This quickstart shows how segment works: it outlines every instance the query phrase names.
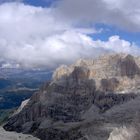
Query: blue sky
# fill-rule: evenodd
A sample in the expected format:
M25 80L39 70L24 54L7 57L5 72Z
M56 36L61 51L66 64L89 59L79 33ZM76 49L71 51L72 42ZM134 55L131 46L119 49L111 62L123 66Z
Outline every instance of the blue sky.
M55 1L53 0L24 0L24 3L36 6L47 7L48 7Z
M135 42L139 47L140 45L140 32L131 32L119 29L119 28L112 26L101 24L97 24L96 27L98 29L103 28L103 30L99 35L98 33L96 34L91 35L95 40L102 39L100 40L107 41L109 37L113 35L117 35L126 40L128 40L132 43Z

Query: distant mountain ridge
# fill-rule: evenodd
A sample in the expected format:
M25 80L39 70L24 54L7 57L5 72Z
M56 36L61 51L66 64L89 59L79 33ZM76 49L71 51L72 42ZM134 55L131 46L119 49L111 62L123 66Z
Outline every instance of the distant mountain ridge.
M52 76L52 71L49 71L45 69L41 70L34 69L34 70L14 68L1 68L0 71L0 109L9 109L13 108L18 107L23 100L30 98L33 93L38 90L43 83L50 80Z
M108 55L100 57L96 59L89 60L85 60L81 59L74 64L69 66L64 65L60 67L54 72L52 80L50 83L46 83L40 90L34 94L28 102L19 113L11 117L5 125L4 128L9 131L14 131L28 133L32 134L38 137L42 140L91 140L95 139L100 140L115 140L114 133L117 132L113 129L116 128L118 132L123 123L127 128L122 130L127 131L128 126L135 127L135 130L139 132L139 127L134 124L140 124L138 117L140 113L140 57L135 57L131 55L123 54L117 54L113 55ZM140 136L133 134L130 140L135 140Z

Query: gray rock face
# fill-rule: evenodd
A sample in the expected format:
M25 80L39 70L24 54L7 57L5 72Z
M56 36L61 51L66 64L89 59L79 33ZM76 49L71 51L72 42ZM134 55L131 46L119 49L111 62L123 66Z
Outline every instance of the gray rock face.
M13 131L28 133L32 134L38 137L42 140L107 140L110 134L114 127L120 127L123 122L128 123L133 122L134 118L134 114L140 110L138 106L137 109L135 106L134 101L139 101L140 73L140 68L139 70L140 63L139 59L129 55L124 55L116 55L104 56L95 60L80 60L73 65L69 66L62 66L55 71L51 83L48 83L41 88L41 90L33 95L25 107L17 114L11 117L5 125L4 127L6 130ZM127 104L131 104L131 102L134 106L130 107L133 114L129 115L129 121L125 116L125 109L128 110ZM122 105L123 110L118 110Z
M132 127L128 128L127 127L123 127L121 128L117 128L112 131L110 135L108 140L136 140L136 136L139 135L136 133L138 133L136 129ZM137 138L139 138L138 136Z
M30 135L20 134L22 133L8 132L4 130L4 129L0 127L0 140L39 140L39 139L34 137Z
M57 82L52 82L47 88L47 90L42 90L44 91L35 94L28 103L22 111L18 114L12 117L4 128L7 130L12 131L10 130L15 130L18 132L22 131L25 132L34 132L38 133L38 130L39 126L44 119L51 119L52 122L60 121L67 122L74 122L82 120L81 115L82 111L86 111L92 104L93 102L93 98L95 91L95 84L94 80L89 79L88 80L86 76L87 70L85 69L81 69L77 67L76 67L72 73L65 79L55 81ZM58 132L62 134L64 133L60 132ZM52 137L47 137L50 138Z
M136 63L133 57L134 56L129 55L124 58L119 60L121 61L118 62L118 66L120 69L120 75L123 76L128 76L126 77L134 78L136 74L137 75L140 75L140 69Z
M116 90L119 84L119 82L116 78L112 78L110 79L102 79L101 82L101 87L100 87L102 91L108 91L112 92L115 91L115 88Z
M77 67L78 67L86 69L85 76L86 77L89 79L94 79L96 84L96 88L100 90L108 92L112 91L121 93L125 91L126 92L134 92L139 90L140 88L140 58L129 55L123 54L119 54L115 55L110 55L99 57L98 59L90 60L80 60L78 61L74 64L68 67L66 66L61 67L56 70L53 76L54 81L55 80L63 78L71 73L72 73L76 66Z

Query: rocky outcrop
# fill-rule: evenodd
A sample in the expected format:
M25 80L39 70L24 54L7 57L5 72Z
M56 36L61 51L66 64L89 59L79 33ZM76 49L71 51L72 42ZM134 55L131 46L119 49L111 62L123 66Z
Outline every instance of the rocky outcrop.
M116 90L119 84L119 82L116 78L112 78L110 79L102 79L100 83L101 83L101 87L100 87L102 91L110 91L111 92L115 91L115 88Z
M81 113L86 110L92 105L95 91L95 84L94 80L88 79L86 78L87 70L85 69L80 69L76 67L72 73L66 79L60 80L55 81L57 82L53 82L48 86L47 90L40 92L35 94L28 103L23 109L20 113L12 117L4 128L7 130L15 130L18 132L22 131L25 132L33 132L37 130L42 121L42 120L47 119L52 121L53 122L57 121L70 122L80 121L82 119L81 117ZM28 126L28 130L26 126L26 124Z
M124 127L120 128L115 128L111 133L108 140L136 140L136 138L135 138L137 134L138 133L136 129L131 127L130 128Z
M22 133L8 132L6 131L2 128L0 128L0 140L39 140L39 139L34 137L30 135L20 134Z
M19 108L15 111L13 115L15 115L21 112L24 107L26 106L29 101L29 99L26 99L26 100L22 102Z
M123 122L131 124L135 117L136 112L139 112L139 107L140 106L136 107L140 100L139 96L140 82L139 64L138 58L128 55L121 54L119 55L114 55L104 56L99 58L95 60L80 60L74 64L70 66L62 66L55 71L51 82L44 85L38 92L33 95L27 104L23 107L21 111L10 118L4 127L6 130L13 131L28 133L32 134L38 137L42 140L91 140L95 139L100 140L107 140L114 127L120 127ZM133 113L126 115L130 111L134 112ZM129 111L129 106L131 107Z
M94 79L96 83L96 88L103 91L110 92L112 91L120 93L124 92L135 92L139 91L140 87L140 61L138 57L130 56L132 55L121 54L118 54L114 55L107 55L100 57L96 59L90 60L79 60L74 64L68 67L69 66L63 66L57 69L54 74L53 77L54 81L55 80L63 78L71 73L75 68L76 67L85 68L87 72L86 73L86 77L90 79Z
M134 76L136 75L140 75L140 69L136 63L133 56L129 55L128 55L124 58L119 60L121 61L118 62L118 66L120 70L120 75L122 76L126 76L132 78L136 77Z

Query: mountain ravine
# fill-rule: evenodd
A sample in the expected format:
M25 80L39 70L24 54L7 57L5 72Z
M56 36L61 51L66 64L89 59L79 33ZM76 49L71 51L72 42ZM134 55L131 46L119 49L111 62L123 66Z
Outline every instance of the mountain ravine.
M42 140L139 140L140 122L140 62L140 57L135 57L130 55L122 54L114 54L112 55L106 55L93 60L86 60L82 59L78 61L74 64L69 66L64 65L57 68L53 75L52 81L50 83L46 83L38 92L34 94L24 107L19 110L16 114L9 118L8 122L4 125L4 129L8 131L13 131L25 133L34 135Z

